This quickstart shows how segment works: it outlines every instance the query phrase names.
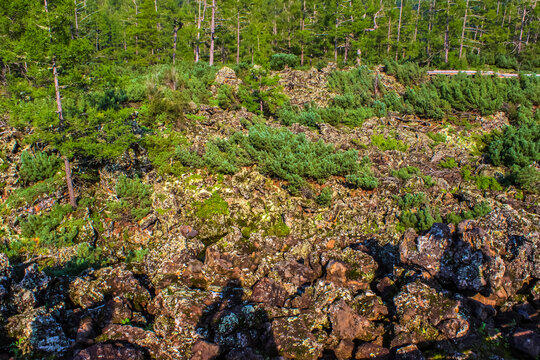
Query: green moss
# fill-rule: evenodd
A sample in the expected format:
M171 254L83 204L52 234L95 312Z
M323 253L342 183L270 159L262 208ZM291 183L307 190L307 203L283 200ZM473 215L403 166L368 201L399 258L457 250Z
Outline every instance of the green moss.
M397 139L393 136L385 138L383 135L376 134L371 137L372 144L378 148L383 151L392 150L396 150L404 152L408 150L409 146L402 141Z
M446 159L446 160L439 162L438 166L445 169L452 169L458 167L458 165L454 158L450 157Z
M267 235L270 236L284 237L289 235L290 233L290 229L281 219L278 221L271 227L267 230Z
M216 215L229 215L228 203L223 200L216 191L212 196L204 201L199 203L195 205L196 211L196 216L202 219L207 219L211 218Z

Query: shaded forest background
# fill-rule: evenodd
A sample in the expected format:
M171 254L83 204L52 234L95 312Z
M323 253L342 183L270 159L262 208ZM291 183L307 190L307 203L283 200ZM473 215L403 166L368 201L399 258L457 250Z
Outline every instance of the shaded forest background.
M246 62L266 65L273 53L286 53L298 55L300 65L315 65L323 60L342 64L381 63L384 59L413 60L422 65L445 68L460 68L477 67L487 64L515 70L534 70L540 66L538 43L540 9L536 0L488 1L464 0L345 0L328 1L312 0L200 0L53 0L48 2L49 14L44 11L43 2L18 0L6 2L0 7L0 64L3 79L13 72L29 76L44 65L50 65L50 54L55 53L62 71L68 71L71 67L112 62L133 65L170 64L180 60L232 63Z

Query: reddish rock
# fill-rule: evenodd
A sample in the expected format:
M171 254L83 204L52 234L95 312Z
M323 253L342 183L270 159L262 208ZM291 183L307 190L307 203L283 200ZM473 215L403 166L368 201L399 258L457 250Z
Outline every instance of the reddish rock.
M131 345L120 343L100 343L81 351L76 355L74 356L73 360L93 360L97 359L102 360L143 360L147 358L143 351Z
M418 348L416 345L409 345L399 349L396 351L395 360L425 360L425 358L422 353Z
M347 359L351 359L354 349L355 346L353 341L348 339L343 339L334 350L334 352L337 358L341 360Z
M317 360L322 354L323 349L322 344L318 343L314 336L307 327L304 321L298 317L288 317L286 318L279 318L273 321L272 326L272 332L276 348L285 358L303 360Z
M216 358L220 354L220 350L218 345L201 340L198 340L192 348L192 353L191 360L211 360Z
M288 295L287 291L282 287L278 285L275 281L268 278L263 278L254 286L252 295L250 299L254 302L265 303L274 306L283 307L285 301Z
M78 327L76 335L76 342L79 343L84 342L91 338L92 338L94 328L94 324L92 319L89 315L88 317L82 318Z
M376 344L372 343L366 343L359 346L356 351L355 356L355 360L366 360L370 359L385 360L391 360L390 352L388 349Z
M296 261L290 260L288 261L283 261L276 264L272 270L276 272L280 279L285 283L291 283L296 286L299 287L307 283L311 283L315 280L316 276L315 272L307 266Z
M517 331L512 335L510 343L512 347L531 357L533 359L537 359L540 355L540 336L535 332L531 330L517 329Z
M333 333L339 338L352 340L355 339L359 339L365 341L371 341L379 335L374 325L365 317L361 316L342 300L339 300L330 307L329 314L332 325Z
M385 277L379 281L376 286L377 291L379 292L384 299L389 299L393 297L397 291L397 287L395 285L394 281L392 281L389 277Z

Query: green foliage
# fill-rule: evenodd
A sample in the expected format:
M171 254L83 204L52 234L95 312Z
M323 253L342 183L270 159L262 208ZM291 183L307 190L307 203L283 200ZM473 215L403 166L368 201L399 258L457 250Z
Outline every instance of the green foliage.
M411 179L414 175L420 175L420 170L416 167L411 166L407 166L407 167L400 168L398 171L394 170L391 172L392 176L402 180L407 180Z
M378 185L378 180L373 174L371 170L372 164L367 156L362 159L359 168L357 172L346 177L347 182L354 188L361 188L365 190L370 190L375 189Z
M414 208L418 208L426 204L427 204L427 198L425 194L425 193L420 192L420 193L413 194L409 193L406 194L401 197L397 197L398 203L398 207L402 210L410 210Z
M365 119L374 116L374 108L358 106L360 107L344 108L339 106L349 107L345 102L348 96L344 96L342 100L334 101L334 105L326 108L320 108L315 104L306 105L302 111L295 107L285 106L278 111L278 117L283 124L287 126L297 123L314 128L320 123L327 123L334 126L341 124L349 126L360 126Z
M169 174L177 176L183 174L183 167L179 163L174 161L176 146L187 144L185 137L178 132L171 130L165 130L158 134L146 135L143 140L142 145L146 150L149 158L152 164L160 175Z
M283 70L286 66L290 68L294 68L298 66L299 64L299 59L296 55L292 54L287 54L281 53L279 54L275 54L270 57L270 69L273 70Z
M424 84L417 88L408 88L404 95L404 100L408 106L410 106L416 115L427 118L432 118L438 120L442 119L446 113L450 112L451 106L447 101L441 98L435 87L431 84Z
M405 152L408 150L409 146L402 141L395 138L395 136L390 136L386 138L380 134L374 134L371 138L372 144L378 148L383 151L394 150Z
M106 90L89 94L88 97L91 105L99 110L106 110L111 109L118 110L124 102L128 101L128 97L122 89L119 90L115 89L106 89Z
M519 187L530 192L535 193L540 193L540 170L537 169L531 166L523 167L518 167L516 166L512 168L511 177L512 181Z
M443 222L438 209L431 209L430 207L426 207L416 210L407 210L402 212L399 217L401 224L404 228L413 228L420 231L426 231L430 229L435 222Z
M221 108L227 110L236 110L240 108L240 103L238 98L237 98L233 88L231 86L224 84L219 89L217 96L218 103Z
M91 268L96 269L106 265L108 259L104 259L104 252L102 248L98 247L91 247L88 243L84 242L77 246L77 250L76 255L61 267L52 267L54 268L47 267L43 270L49 275L54 276L76 276L81 274L85 270Z
M421 176L422 180L423 179L425 187L429 188L430 187L434 186L436 183L432 178L432 177L428 175L429 176Z
M385 72L390 75L394 76L399 82L406 86L417 85L426 79L427 75L425 69L420 68L416 62L408 62L401 64L393 60L387 60L384 62L385 68Z
M267 235L269 236L284 237L289 235L291 230L290 229L283 221L281 218L273 224L267 231Z
M7 200L6 203L9 208L14 209L28 204L32 204L35 200L41 196L50 196L54 194L64 183L63 176L58 174L54 177L36 183L28 187L14 190Z
M358 168L356 151L336 152L333 145L327 145L323 141L311 142L306 139L305 134L294 134L286 129L274 129L259 123L251 127L247 137L240 133L236 133L228 139L215 139L206 144L206 151L200 162L196 160L196 155L188 152L181 148L177 149L178 158L185 166L200 166L204 165L215 171L225 173L236 173L239 167L257 164L260 172L288 181L290 190L295 194L308 178L323 183L330 176L351 174Z
M523 110L519 110L515 120L516 125L507 126L502 133L495 135L486 149L487 154L489 158L494 165L504 165L512 169L508 178L509 181L525 190L533 192L538 192L538 185L540 177L540 171L533 166L540 161L540 112L536 111L533 115L530 111Z
M510 167L514 165L522 167L531 165L532 163L540 161L540 120L535 123L528 124L526 123L518 127L512 126L506 127L501 135L497 136L488 146L487 153L491 161L495 165L504 165Z
M374 84L374 75L367 67L362 66L356 69L348 71L335 71L329 74L327 78L328 86L329 90L342 95L346 95L354 97L351 101L351 105L354 104L357 106L370 104L373 100Z
M487 202L482 202L477 204L470 210L463 211L458 214L452 212L446 215L446 223L452 223L456 225L461 221L468 219L477 219L486 215L491 212L491 208Z
M117 219L121 219L121 218L132 221L138 221L145 217L151 210L152 203L151 196L153 192L152 185L144 184L137 175L133 179L123 175L119 177L115 188L116 192L117 201L109 202L108 206L109 208L111 218Z
M433 142L430 146L432 147L436 147L439 144L444 143L447 141L447 137L446 135L442 133L438 133L428 132L427 135Z
M27 184L36 182L41 180L45 180L53 177L58 170L58 167L60 163L60 159L54 155L49 155L44 152L38 152L32 155L29 151L25 151L21 154L19 170L19 176L23 183Z
M479 175L475 177L475 181L477 186L479 190L485 190L502 191L503 189L502 187L496 179L492 177L488 176Z
M316 203L320 205L321 206L326 207L330 205L332 200L332 190L330 187L327 187L323 188L320 194L316 199Z
M438 166L441 168L446 169L452 169L458 167L458 163L456 162L454 158L450 157L449 156L446 160L439 162Z
M46 246L53 246L62 247L72 245L74 240L78 234L78 227L68 223L63 224L65 217L73 211L70 205L62 205L56 204L47 212L36 215L30 215L25 218L20 218L21 234L26 238L33 239L40 244Z
M202 202L197 203L195 206L196 212L196 216L202 219L209 219L216 215L229 215L228 203L223 200L217 192L214 192L210 197Z

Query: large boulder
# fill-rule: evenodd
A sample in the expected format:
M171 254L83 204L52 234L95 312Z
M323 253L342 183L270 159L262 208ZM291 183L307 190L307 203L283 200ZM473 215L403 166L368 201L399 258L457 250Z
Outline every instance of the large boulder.
M417 280L404 286L399 294L394 298L394 302L396 309L396 313L399 323L395 325L395 332L396 336L392 342L392 347L400 346L410 343L419 343L431 341L438 341L463 337L469 330L469 322L461 316L460 311L461 301L451 299L448 294L440 292L419 280Z
M151 300L151 296L148 290L142 286L131 271L119 267L115 268L108 267L97 270L84 277L78 278L70 284L69 293L71 299L74 304L84 308L88 308L104 302L106 294L115 297L121 297L131 301L136 311L144 310Z

